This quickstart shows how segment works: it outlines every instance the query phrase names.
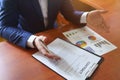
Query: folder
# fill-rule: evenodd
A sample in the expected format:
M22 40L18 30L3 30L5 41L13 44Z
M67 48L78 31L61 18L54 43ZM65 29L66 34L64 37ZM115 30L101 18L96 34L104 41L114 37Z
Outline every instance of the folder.
M61 57L61 60L55 61L57 60L50 59L43 55L39 52L37 52L32 55L34 58L42 63L52 70L56 72L57 74L61 75L64 79L69 80L86 80L91 77L91 76L99 66L103 60L103 57L100 56L86 50L78 47L71 43L59 38L57 38L49 44L48 45L47 47L55 54Z

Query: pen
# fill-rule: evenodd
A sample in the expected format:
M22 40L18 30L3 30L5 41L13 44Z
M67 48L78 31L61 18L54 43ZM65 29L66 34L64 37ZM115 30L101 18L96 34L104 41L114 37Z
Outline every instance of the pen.
M51 52L48 48L43 42L42 40L39 40L40 43L50 54Z
M53 58L52 59L56 61L62 59L60 57L56 55L51 51L50 51L46 45L44 44L42 40L39 40L40 44L48 51L48 53L54 54Z

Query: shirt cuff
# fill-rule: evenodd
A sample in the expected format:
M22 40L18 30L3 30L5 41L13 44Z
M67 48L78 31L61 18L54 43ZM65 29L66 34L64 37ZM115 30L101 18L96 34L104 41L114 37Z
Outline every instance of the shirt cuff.
M32 35L31 35L28 40L27 42L27 46L31 48L35 48L35 46L33 44L34 39L38 36Z
M81 17L80 22L81 23L87 23L87 16L89 12L84 12Z

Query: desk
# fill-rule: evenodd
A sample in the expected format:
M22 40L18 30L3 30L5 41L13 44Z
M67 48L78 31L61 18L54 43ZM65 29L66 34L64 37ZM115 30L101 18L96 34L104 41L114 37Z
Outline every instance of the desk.
M31 56L36 50L26 50L24 49L7 42L1 42L0 45L0 80L65 80L60 76L56 74L56 73L52 71L44 65L36 60ZM118 47L117 49L108 53L104 55L103 54L104 60L100 66L95 72L92 76L91 79L94 80L120 80L120 43L120 35L119 37L120 29L120 14L120 4L119 6L120 1L119 0L115 0L114 4L112 5L105 4L104 3L105 7L104 6L102 7L110 11L106 14L102 16L104 16L107 23L111 26L110 33L107 33L101 32L96 29L93 29L105 38L111 42ZM65 37L60 33L67 30L74 29L72 28L76 26L71 25L63 27L62 27L58 29L46 31L38 34L42 34L42 33L49 38L49 40L45 42L49 43L57 37L59 37L65 39ZM93 2L95 1L93 0L92 0Z

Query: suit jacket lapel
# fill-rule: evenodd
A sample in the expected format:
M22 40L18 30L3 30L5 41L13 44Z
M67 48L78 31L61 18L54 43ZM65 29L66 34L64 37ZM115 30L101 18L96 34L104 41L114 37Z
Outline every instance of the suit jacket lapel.
M32 1L33 6L40 17L41 18L43 18L43 16L40 5L39 4L38 0L32 0L33 2Z

